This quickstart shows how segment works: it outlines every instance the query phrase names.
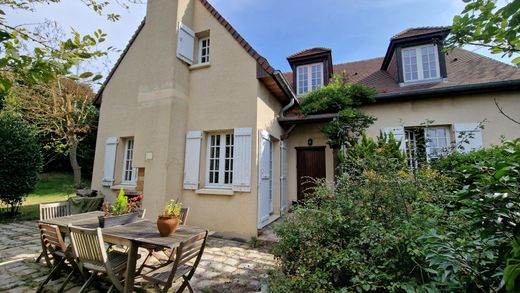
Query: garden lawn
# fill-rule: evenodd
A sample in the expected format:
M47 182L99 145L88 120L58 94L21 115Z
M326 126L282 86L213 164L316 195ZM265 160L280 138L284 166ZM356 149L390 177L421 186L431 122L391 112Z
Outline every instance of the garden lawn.
M39 204L42 203L65 201L71 196L75 196L75 190L73 187L73 175L69 173L45 173L39 175L39 180L33 193L28 195L20 209L20 214L14 219L7 217L4 212L0 213L0 223L15 221L35 220L39 219ZM88 181L83 183L87 186L91 185ZM2 205L2 210L5 210L5 206Z

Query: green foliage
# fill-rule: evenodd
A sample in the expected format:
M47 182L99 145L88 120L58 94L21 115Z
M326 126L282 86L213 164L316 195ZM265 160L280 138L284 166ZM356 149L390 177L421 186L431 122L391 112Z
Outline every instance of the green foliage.
M128 213L129 210L128 199L125 195L125 192L123 188L121 188L115 201L111 208L111 211L113 215L119 215Z
M273 274L271 284L273 292L349 292L416 291L434 290L424 266L424 258L417 240L423 233L439 225L445 225L441 206L446 199L443 195L450 186L451 181L437 172L424 168L412 173L407 167L395 139L382 135L376 141L364 136L360 143L349 147L343 161L352 168L346 167L334 186L323 184L316 189L314 196L295 209L284 222L276 226L275 231L282 238L273 248L273 253L282 260L282 270Z
M353 179L361 175L367 170L374 170L377 172L384 172L387 166L375 160L369 160L368 158L373 156L382 157L386 160L390 160L394 165L397 171L406 169L405 157L400 148L401 141L396 141L392 133L386 134L380 132L379 136L375 140L363 133L360 140L352 142L351 144L347 145L347 151L344 155L340 153L340 159L342 162L341 169L342 173L348 173L352 180Z
M299 109L300 113L304 115L318 114L337 113L339 117L324 127L323 132L328 139L328 143L332 146L341 146L347 142L356 140L362 132L365 129L375 121L375 118L367 115L357 108L364 103L374 102L373 98L377 93L375 89L359 84L351 84L344 82L340 76L336 76L332 82L309 93L302 99Z
M459 152L451 152L449 155L435 159L430 162L430 167L446 175L454 178L458 181L459 185L463 185L468 178L464 175L464 170L471 166L493 166L499 161L503 160L508 154L504 153L502 147L496 146L493 147L485 148L465 153Z
M488 153L493 158L488 158L482 163L476 163L461 167L464 178L464 185L456 194L450 204L449 213L446 213L447 219L453 224L431 230L422 238L425 242L425 249L429 266L437 282L445 284L449 290L457 291L462 290L490 292L496 292L503 289L504 281L510 291L515 292L519 290L518 266L519 257L516 242L519 238L520 222L520 138L510 142L505 142L502 147L493 149Z
M451 34L446 43L450 46L474 45L486 47L494 54L501 54L510 57L515 57L512 62L516 64L520 63L520 31L520 0L507 1L504 6L499 7L496 0L464 0L466 5L460 16L455 16L451 28Z
M167 201L169 202L165 205L162 216L173 217L179 217L180 215L181 209L182 207L182 203L177 200L173 200Z
M20 118L8 112L2 112L0 115L0 200L11 207L11 215L15 215L23 201L25 195L33 191L37 181L38 172L41 166L41 160L40 147L38 144L34 129Z

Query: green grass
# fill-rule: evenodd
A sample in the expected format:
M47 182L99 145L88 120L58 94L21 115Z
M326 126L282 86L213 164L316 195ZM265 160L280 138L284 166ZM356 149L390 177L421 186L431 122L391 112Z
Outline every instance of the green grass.
M39 180L33 193L29 194L20 208L20 214L14 219L7 217L5 213L0 213L0 223L16 221L37 220L39 219L39 209L38 204L43 203L66 201L70 197L75 195L75 190L73 187L73 175L69 173L45 173L39 175ZM91 182L84 182L84 185L89 186ZM1 207L5 210L5 205Z

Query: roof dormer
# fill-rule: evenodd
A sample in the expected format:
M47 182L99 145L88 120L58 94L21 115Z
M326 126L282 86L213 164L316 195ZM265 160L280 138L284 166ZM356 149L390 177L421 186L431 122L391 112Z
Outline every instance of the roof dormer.
M287 59L292 69L293 74L292 78L294 90L297 95L301 96L321 86L328 84L333 72L331 49L323 48L312 48L301 51L290 56Z
M412 85L422 83L430 83L441 82L447 78L447 74L445 56L442 50L443 42L450 31L448 27L424 27L420 28L411 28L403 31L391 38L381 69L386 71L402 86Z

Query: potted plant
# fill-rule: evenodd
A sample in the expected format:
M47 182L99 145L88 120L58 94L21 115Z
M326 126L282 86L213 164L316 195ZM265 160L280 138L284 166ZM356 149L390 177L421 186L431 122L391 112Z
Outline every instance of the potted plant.
M98 217L99 223L99 227L103 228L126 224L136 222L139 214L137 210L140 208L142 198L138 199L133 199L129 200L125 195L124 189L121 189L114 203L112 204L105 202L103 206L104 215Z
M175 233L181 219L179 219L182 206L182 204L176 200L170 200L165 206L162 214L158 216L157 225L161 237L165 237Z

